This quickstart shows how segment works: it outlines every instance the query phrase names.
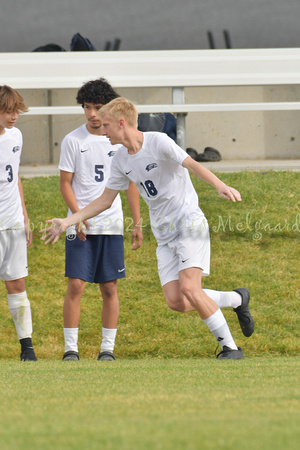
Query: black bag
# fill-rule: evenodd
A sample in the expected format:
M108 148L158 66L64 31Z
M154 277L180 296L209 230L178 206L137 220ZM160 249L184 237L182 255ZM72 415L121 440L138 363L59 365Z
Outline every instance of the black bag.
M156 131L166 133L170 137L176 142L176 137L177 129L176 118L172 114L168 113L142 113L138 115L138 129L141 131Z
M75 33L72 38L70 47L71 51L96 51L96 49L93 44L92 44L88 38L83 37L80 33Z
M37 48L32 51L34 52L51 52L66 51L64 48L58 45L53 43L50 43L43 46L37 47Z
M221 159L221 155L219 151L211 147L206 147L203 153L196 156L196 160L199 162L204 161L202 162L215 161L220 161Z

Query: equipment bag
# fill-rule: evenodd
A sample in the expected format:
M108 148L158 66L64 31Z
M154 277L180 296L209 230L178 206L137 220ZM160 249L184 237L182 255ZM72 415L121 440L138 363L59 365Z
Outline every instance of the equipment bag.
M83 37L80 33L77 33L73 35L70 46L71 51L96 51L96 49L93 44L92 44L88 38Z

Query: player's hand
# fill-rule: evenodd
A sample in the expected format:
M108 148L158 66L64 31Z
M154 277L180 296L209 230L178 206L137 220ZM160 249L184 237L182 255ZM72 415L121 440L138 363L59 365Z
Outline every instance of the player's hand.
M222 183L222 185L217 189L220 196L224 199L235 202L236 201L242 201L242 199L240 193L235 189L226 185L227 184Z
M85 222L79 222L81 223L76 226L76 233L79 239L83 241L87 240L86 239L86 230L90 228L89 227L88 221L83 221Z
M132 250L135 250L141 247L142 246L143 236L142 230L140 225L137 225L133 228L132 233Z
M60 235L66 230L67 226L64 225L63 220L64 219L54 218L54 219L46 221L45 223L50 225L50 227L41 230L38 232L44 235L39 239L43 240L46 240L45 245L51 242L52 240L52 245L56 243Z

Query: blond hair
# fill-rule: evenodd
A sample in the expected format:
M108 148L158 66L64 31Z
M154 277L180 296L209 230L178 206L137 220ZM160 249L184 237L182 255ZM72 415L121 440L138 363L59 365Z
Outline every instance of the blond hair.
M16 112L20 113L29 111L25 104L25 102L22 96L15 90L9 86L5 85L1 86L0 87L0 112L4 112L9 113Z
M123 97L118 97L101 107L99 111L99 117L107 116L116 121L121 119L125 119L127 123L130 127L137 127L138 114L137 110L135 106L132 102L127 99Z

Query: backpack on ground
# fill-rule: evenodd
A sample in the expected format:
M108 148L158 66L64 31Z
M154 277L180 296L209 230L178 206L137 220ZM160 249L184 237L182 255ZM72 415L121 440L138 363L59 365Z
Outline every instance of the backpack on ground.
M77 33L73 35L70 46L70 50L73 51L96 51L95 47L88 38L83 37L80 33Z

